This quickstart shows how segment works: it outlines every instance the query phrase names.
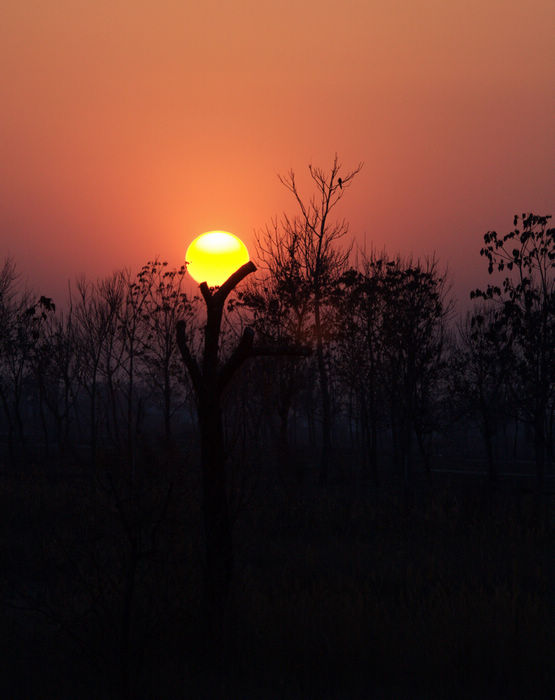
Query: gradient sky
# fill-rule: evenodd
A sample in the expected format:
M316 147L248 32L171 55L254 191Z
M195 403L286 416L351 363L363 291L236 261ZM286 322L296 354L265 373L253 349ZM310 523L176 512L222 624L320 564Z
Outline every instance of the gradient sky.
M309 162L328 167L336 151L346 167L366 163L340 207L357 242L395 253L436 254L450 270L458 297L488 276L479 252L485 230L509 230L514 212L555 213L555 142L552 121L555 110L554 0L228 0L189 2L182 0L3 0L0 16L0 256L11 255L36 292L64 298L67 279L83 273L95 278L126 265L133 269L157 255L178 266L191 239L206 229L228 229L251 245L254 231L294 204L275 176L292 168L301 175Z

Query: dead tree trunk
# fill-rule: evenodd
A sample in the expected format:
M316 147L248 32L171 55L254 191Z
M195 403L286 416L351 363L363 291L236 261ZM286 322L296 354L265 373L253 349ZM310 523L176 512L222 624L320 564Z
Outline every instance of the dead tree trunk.
M254 331L247 327L236 349L225 363L220 363L218 355L220 330L225 300L237 284L257 269L251 261L239 268L217 291L211 291L205 282L200 287L207 309L207 317L203 358L200 365L190 352L187 342L185 321L179 321L176 328L178 345L186 368L191 378L196 397L201 437L202 505L205 534L206 562L204 577L204 590L206 611L209 630L217 639L221 636L223 619L233 571L233 555L232 532L227 491L226 458L222 418L221 399L224 390L235 373L247 358L255 356L291 354L296 355L308 355L311 349L300 347L253 347Z

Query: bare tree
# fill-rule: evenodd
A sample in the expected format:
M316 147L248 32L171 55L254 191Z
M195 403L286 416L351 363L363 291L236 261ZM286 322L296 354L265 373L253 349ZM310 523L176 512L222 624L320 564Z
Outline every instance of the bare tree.
M24 446L26 442L26 422L24 414L28 408L34 393L34 385L36 360L47 317L56 309L51 299L44 296L38 298L25 289L19 294L16 286L17 276L15 265L8 257L0 271L0 400L8 426L8 442L10 457L14 459L14 437L18 439L20 446ZM39 389L39 410L41 415L43 431L46 437L43 395Z
M146 294L141 314L144 327L140 339L142 355L142 374L157 402L161 403L163 414L164 437L167 446L172 440L172 419L175 409L175 397L177 390L175 377L177 373L178 351L175 334L176 323L180 319L186 319L189 326L194 316L193 307L182 288L186 270L185 265L178 269L168 269L166 262L155 260L147 263L138 276L138 286Z
M499 309L483 306L467 316L464 322L459 325L459 342L451 361L455 391L471 416L477 419L483 439L488 466L488 477L491 485L496 481L497 473L494 455L493 442L502 415L507 410L507 383L510 375L514 370L514 358L512 344L512 334L506 325Z
M115 372L119 366L121 348L116 341L118 319L123 301L124 290L123 279L120 273L116 273L111 277L93 284L81 279L77 284L78 298L74 306L75 327L77 344L76 350L79 355L79 381L88 398L90 457L93 468L97 466L99 432L100 426L100 400L101 380L104 376L107 384L111 389L113 401L114 421L117 427L117 410L116 391L113 385Z
M425 439L434 423L430 416L438 391L438 381L444 360L445 350L445 323L452 309L452 305L446 297L446 276L440 274L436 260L405 262L398 258L381 265L382 273L381 285L384 304L382 322L382 332L385 349L384 377L390 398L391 424L395 452L401 464L406 488L411 490L412 453L412 436L416 436L418 447L428 469L429 457Z
M18 275L14 261L10 258L6 258L0 270L0 399L8 429L8 443L10 458L14 458L14 419L11 401L12 356L15 350L13 339L13 328L17 313L16 284ZM17 379L18 374L14 375Z
M258 236L257 243L259 257L271 276L291 287L292 294L309 295L320 387L322 432L320 467L320 482L325 482L328 476L332 443L331 438L332 422L329 377L326 356L326 326L323 312L330 291L337 283L349 257L350 247L341 250L338 243L348 234L348 225L345 219L335 221L330 218L334 210L352 184L362 167L362 162L353 170L345 172L336 154L329 172L310 164L308 168L314 192L307 196L302 194L293 169L278 179L294 198L299 212L293 217L284 215L279 226L275 222Z
M121 343L124 350L121 365L125 379L123 383L126 407L125 425L127 458L131 476L134 477L136 464L136 435L141 415L141 400L137 393L137 381L141 356L144 352L143 338L144 322L147 315L147 300L150 295L152 280L149 276L149 266L148 264L138 273L136 282L126 270L122 275L125 290L123 301L119 308L118 319L118 329L121 334Z
M248 285L245 291L238 293L237 305L247 309L249 322L262 342L271 345L283 346L285 344L302 345L308 341L310 336L309 325L311 317L310 291L307 284L299 276L293 250L286 253L290 258L282 258L276 266L274 274L268 276L259 283ZM278 416L277 444L278 462L278 473L283 485L287 486L291 466L295 461L291 456L289 431L291 414L302 391L306 389L308 381L307 360L302 358L276 358L266 379L266 386L272 394L267 403ZM301 470L295 469L297 480L302 478Z
M336 315L335 325L337 330L335 342L336 359L335 366L349 399L349 425L352 433L353 418L358 425L357 433L364 466L368 469L376 486L379 482L378 473L378 426L384 422L383 405L386 398L386 389L382 380L384 347L382 336L383 309L384 303L379 275L372 259L365 262L363 273L351 268L345 272L337 289L335 309Z
M197 361L189 347L185 320L179 320L176 328L177 340L184 364L189 373L197 400L198 414L201 438L202 504L206 543L205 594L206 610L210 629L216 639L220 638L224 611L232 575L233 563L232 533L227 490L226 455L222 417L222 396L235 374L248 358L263 355L306 354L311 351L306 348L289 347L285 348L254 346L254 330L250 327L246 327L236 348L225 362L220 362L220 331L225 302L228 296L245 277L256 270L253 262L248 262L231 275L217 290L211 290L204 281L199 287L206 304L207 314L202 362Z

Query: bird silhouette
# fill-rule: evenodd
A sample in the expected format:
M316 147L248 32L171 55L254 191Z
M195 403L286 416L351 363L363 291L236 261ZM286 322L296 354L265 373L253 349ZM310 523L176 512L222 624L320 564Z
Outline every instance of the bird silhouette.
M343 181L341 177L338 178L338 183L341 189L342 189L343 185Z

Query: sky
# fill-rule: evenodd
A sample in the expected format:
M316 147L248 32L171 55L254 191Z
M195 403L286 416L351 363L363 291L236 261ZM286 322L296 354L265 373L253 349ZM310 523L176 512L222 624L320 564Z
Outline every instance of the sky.
M470 288L487 283L487 267L479 252L486 230L510 231L514 212L555 213L555 140L552 118L555 113L555 4L550 0L212 0L192 3L182 0L3 0L0 20L0 258L10 255L31 287L55 300L66 296L67 281L82 275L95 279L122 267L137 268L157 256L178 267L189 242L202 231L224 228L240 236L252 251L254 234L282 212L295 213L294 203L276 176L293 168L308 193L307 164L329 168L336 152L347 170L364 161L364 167L339 206L357 246L422 257L435 254L450 273L454 293L464 305Z

